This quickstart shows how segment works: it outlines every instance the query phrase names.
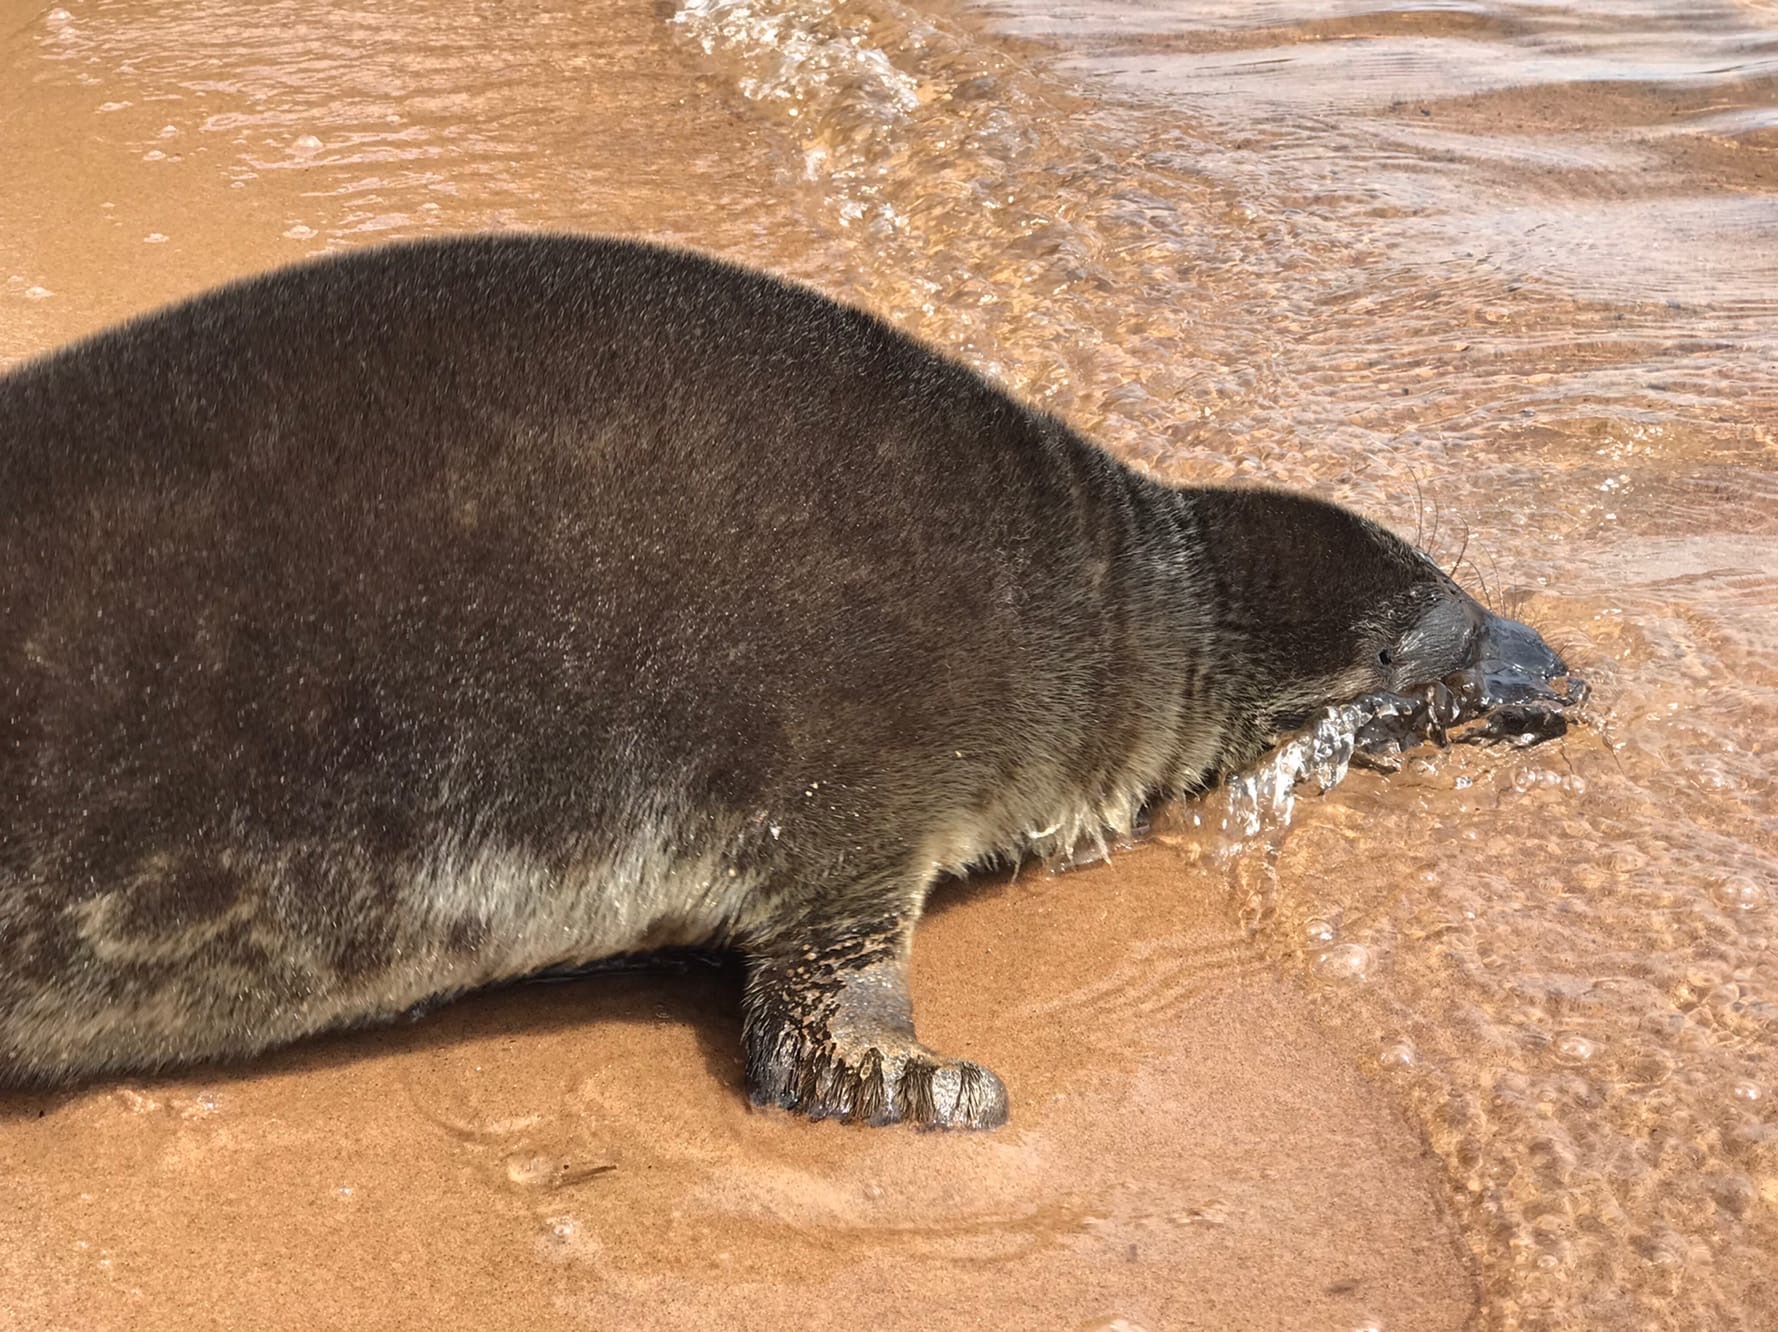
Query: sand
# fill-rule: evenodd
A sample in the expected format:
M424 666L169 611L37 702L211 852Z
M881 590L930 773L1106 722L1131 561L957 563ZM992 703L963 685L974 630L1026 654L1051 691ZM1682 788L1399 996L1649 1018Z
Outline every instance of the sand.
M0 1123L0 1308L17 1328L321 1326L903 1327L1460 1328L1475 1303L1475 1276L1440 1198L1439 1167L1350 1050L1311 1019L1291 982L1246 961L1244 935L1190 867L1158 847L1082 871L951 889L920 931L915 986L924 1037L941 1048L992 1063L1012 1087L1013 1124L999 1133L952 1135L816 1124L748 1107L741 1084L735 975L709 968L526 986L465 1000L414 1024L327 1039L241 1069L96 1088L71 1097L7 1097Z

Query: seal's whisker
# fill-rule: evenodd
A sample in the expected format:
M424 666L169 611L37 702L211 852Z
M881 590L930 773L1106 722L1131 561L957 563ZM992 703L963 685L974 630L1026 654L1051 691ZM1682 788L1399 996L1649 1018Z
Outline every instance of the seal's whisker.
M1476 577L1477 582L1481 590L1484 605L1492 612L1497 612L1492 592L1487 580L1479 566L1474 560L1470 559L1469 564Z
M1454 578L1466 555L1471 530L1466 526L1461 544L1457 555L1449 572Z
M1564 635L1559 637L1550 637L1546 638L1552 649L1563 661L1572 663L1575 646L1580 640L1570 635Z
M1461 569L1466 563L1473 574L1480 592L1480 600L1491 612L1496 610L1488 580L1474 558L1468 556L1468 549L1473 530L1466 526L1464 537L1457 556L1449 571L1452 578L1457 579Z

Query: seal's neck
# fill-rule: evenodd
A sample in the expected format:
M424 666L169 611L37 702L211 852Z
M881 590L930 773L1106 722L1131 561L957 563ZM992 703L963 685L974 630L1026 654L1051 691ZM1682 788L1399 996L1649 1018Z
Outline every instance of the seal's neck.
M1407 544L1349 510L1301 495L1255 489L1171 488L1133 476L1129 499L1143 537L1133 548L1142 575L1128 580L1139 603L1139 616L1154 631L1142 639L1144 685L1151 698L1167 697L1166 712L1176 737L1176 785L1193 786L1249 763L1273 742L1279 730L1295 724L1324 704L1360 692L1369 678L1367 625L1378 604L1418 573L1421 558Z
M1215 531L1222 525L1209 492L1167 487L1114 463L1093 479L1116 493L1101 493L1091 508L1096 515L1114 514L1115 535L1102 531L1109 575L1095 580L1100 600L1094 607L1095 636L1107 655L1096 712L1107 733L1088 742L1087 767L1097 783L1108 786L1145 784L1183 791L1201 789L1219 774L1246 764L1269 744L1260 682L1270 670L1243 608L1230 600L1238 594L1215 548ZM1120 770L1130 755L1142 755L1141 772Z

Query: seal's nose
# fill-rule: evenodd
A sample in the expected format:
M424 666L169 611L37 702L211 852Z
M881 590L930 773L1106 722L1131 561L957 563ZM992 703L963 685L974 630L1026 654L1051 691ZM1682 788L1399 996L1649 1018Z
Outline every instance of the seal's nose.
M1549 686L1554 679L1568 675L1568 667L1559 655L1549 647L1537 632L1524 624L1483 611L1483 620L1474 651L1473 668L1481 677L1484 705L1491 706L1558 697Z

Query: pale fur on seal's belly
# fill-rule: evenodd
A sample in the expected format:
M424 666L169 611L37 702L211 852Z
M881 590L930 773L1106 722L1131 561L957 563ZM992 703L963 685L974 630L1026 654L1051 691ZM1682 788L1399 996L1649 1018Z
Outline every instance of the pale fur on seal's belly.
M180 972L186 981L132 989L116 1003L96 1004L80 989L40 991L11 1014L0 1036L28 1045L37 1031L83 1048L102 1063L138 1061L144 1052L172 1061L194 1044L246 1054L324 1031L391 1020L442 998L555 969L569 969L619 955L676 947L726 946L762 926L762 875L735 865L729 850L766 837L775 843L796 836L804 806L779 815L762 809L718 837L683 820L656 821L628 841L619 855L598 860L564 856L574 868L561 872L542 858L459 833L445 838L413 872L393 879L399 896L361 904L400 923L387 966L344 973L287 923L278 903L291 890L285 867L272 860L230 866L251 885L225 912L168 933L147 934L124 918L127 899L158 871L144 864L138 881L67 908L72 931L96 962L120 974ZM1062 795L1058 773L1030 774L986 811L959 814L925 843L923 855L935 879L1031 856L1048 863L1069 861L1080 847L1130 836L1144 804L1156 790L1186 786L1214 752L1215 739L1207 735L1174 773L1159 748L1146 748L1122 780L1098 795ZM253 1002L267 991L262 970L217 954L212 944L237 927L287 974L272 1003ZM334 877L375 877L335 851ZM225 1028L203 1032L193 1020L208 1011L231 1017ZM801 792L806 802L822 801L821 782L812 780ZM237 998L220 1009L212 1001L219 992ZM1048 789L1048 798L1017 796ZM689 851L702 840L716 849Z

